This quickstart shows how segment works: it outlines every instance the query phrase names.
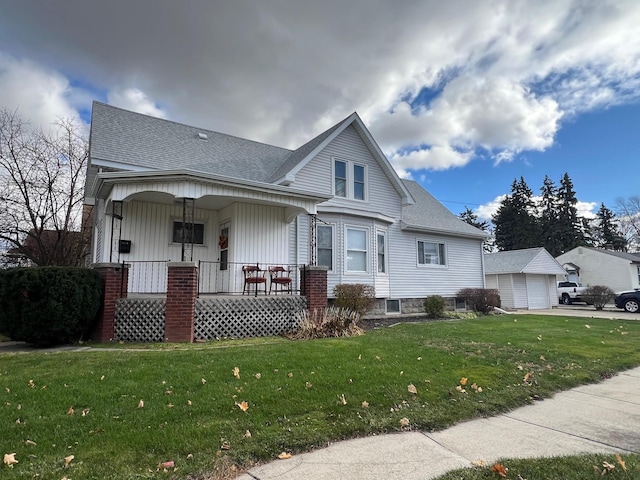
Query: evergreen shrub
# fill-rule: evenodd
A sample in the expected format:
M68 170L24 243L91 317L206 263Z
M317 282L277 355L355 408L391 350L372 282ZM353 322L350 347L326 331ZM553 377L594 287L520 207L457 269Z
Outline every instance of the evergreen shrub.
M425 311L428 317L433 318L438 318L442 317L445 309L446 302L443 296L436 295L426 297L424 301L424 305Z
M465 300L468 307L472 309L473 311L485 314L489 313L494 307L500 307L501 302L498 290L493 289L475 288L465 288L458 291L457 296Z
M41 346L48 346L75 342L89 334L95 324L102 300L102 281L97 271L85 268L63 267L32 267L28 268L18 268L0 271L0 332L13 340L26 342Z

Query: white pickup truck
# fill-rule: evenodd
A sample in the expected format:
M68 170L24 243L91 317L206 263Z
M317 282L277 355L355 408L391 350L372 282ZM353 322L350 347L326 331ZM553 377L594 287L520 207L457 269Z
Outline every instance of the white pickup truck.
M569 305L574 302L583 302L582 296L583 296L587 288L575 282L566 281L562 281L557 283L557 290L559 302L565 305Z

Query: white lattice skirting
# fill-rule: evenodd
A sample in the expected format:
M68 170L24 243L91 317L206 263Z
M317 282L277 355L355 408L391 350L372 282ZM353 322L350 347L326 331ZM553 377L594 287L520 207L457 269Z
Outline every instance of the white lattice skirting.
M238 297L200 298L196 300L195 339L212 340L218 338L236 338L279 335L292 329L296 325L297 314L306 309L306 298L297 296L275 296L259 297Z
M224 297L200 298L196 300L195 313L194 334L196 339L211 340L222 338L240 338L279 335L295 328L299 313L306 309L306 298L292 295L274 296L263 297ZM125 298L117 300L116 307L114 340L130 342L164 342L166 299Z
M135 299L123 298L116 301L115 327L114 340L130 342L162 342L164 339L165 325L165 317L166 299Z

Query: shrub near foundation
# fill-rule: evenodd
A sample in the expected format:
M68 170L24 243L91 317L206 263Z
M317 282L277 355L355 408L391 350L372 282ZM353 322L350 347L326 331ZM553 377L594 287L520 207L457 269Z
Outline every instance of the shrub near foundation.
M339 284L334 287L333 292L335 299L335 306L339 308L345 309L345 308L357 313L361 317L365 315L368 311L372 309L375 303L375 291L373 286L362 284Z
M501 302L498 290L493 289L475 288L466 288L460 290L457 294L458 297L462 298L473 311L486 314L493 310L494 307L501 307Z
M443 296L436 295L426 297L424 301L424 305L425 311L428 317L433 318L438 318L442 317L445 309L446 302Z
M13 340L26 342L41 346L48 346L75 342L87 335L94 326L102 302L102 284L99 274L92 269L64 267L32 267L0 271L0 332Z

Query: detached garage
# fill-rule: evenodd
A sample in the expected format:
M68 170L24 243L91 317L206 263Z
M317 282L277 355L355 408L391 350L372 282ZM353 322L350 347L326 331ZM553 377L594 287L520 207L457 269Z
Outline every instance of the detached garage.
M513 309L547 309L558 305L558 300L556 288L557 276L564 278L566 271L543 247L501 252L484 255L486 288L497 289L500 293L502 308Z

